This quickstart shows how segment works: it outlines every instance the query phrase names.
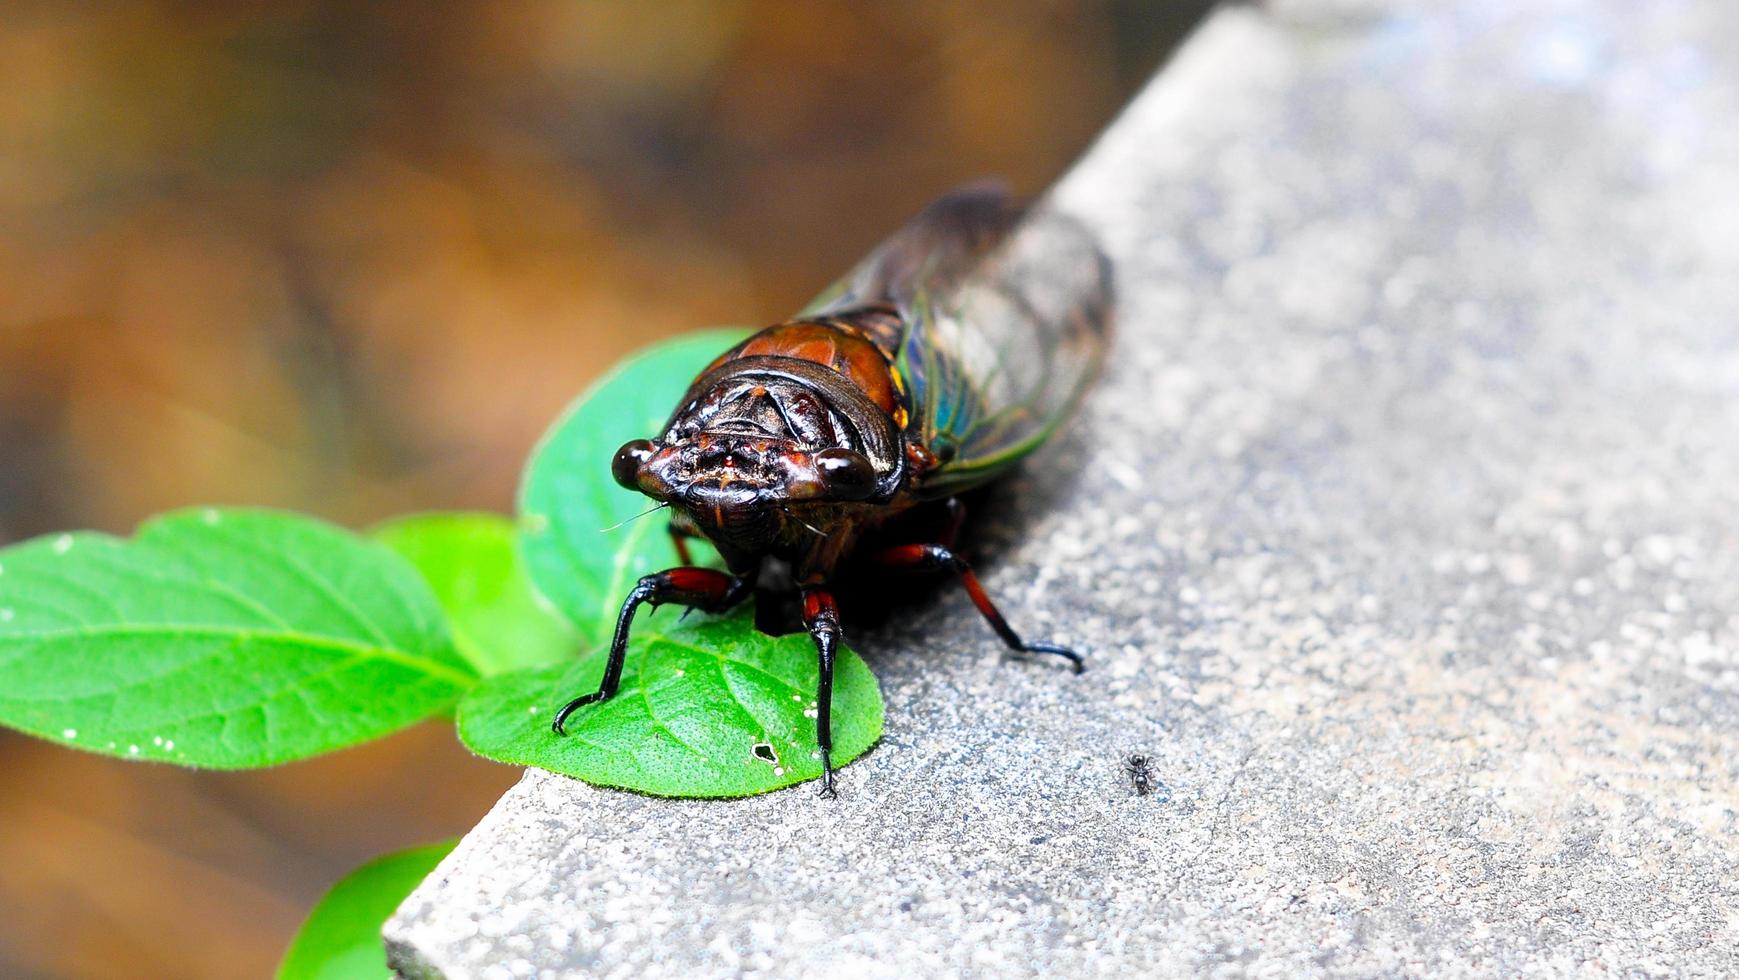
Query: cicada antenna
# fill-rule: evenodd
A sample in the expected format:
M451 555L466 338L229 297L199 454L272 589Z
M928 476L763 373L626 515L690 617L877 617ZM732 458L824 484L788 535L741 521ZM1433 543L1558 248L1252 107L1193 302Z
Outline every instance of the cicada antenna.
M661 502L650 508L607 527L599 529L599 533L606 533L620 528L639 519L654 513L669 506L669 502Z

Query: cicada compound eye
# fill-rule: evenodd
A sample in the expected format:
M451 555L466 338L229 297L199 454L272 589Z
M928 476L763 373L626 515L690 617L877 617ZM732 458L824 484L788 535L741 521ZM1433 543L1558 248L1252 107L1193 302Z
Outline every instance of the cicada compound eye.
M639 491L638 475L641 468L654 454L655 448L651 441L644 439L637 439L626 443L616 453L612 463L612 473L616 483L627 489Z
M827 496L833 499L850 500L860 500L869 497L876 489L877 475L873 466L865 456L852 450L837 447L823 450L813 457L814 465L826 488Z

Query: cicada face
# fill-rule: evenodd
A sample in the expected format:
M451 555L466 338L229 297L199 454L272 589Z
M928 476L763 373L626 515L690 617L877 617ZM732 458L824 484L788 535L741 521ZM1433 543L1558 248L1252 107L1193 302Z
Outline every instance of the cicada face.
M885 492L889 474L898 471L898 435L888 426L867 442L836 404L851 393L829 390L826 377L801 378L770 372L753 358L733 361L703 375L657 441L642 439L626 443L615 456L612 471L617 483L684 511L706 536L727 549L744 553L778 552L782 544L817 533L816 520L826 509L870 500Z

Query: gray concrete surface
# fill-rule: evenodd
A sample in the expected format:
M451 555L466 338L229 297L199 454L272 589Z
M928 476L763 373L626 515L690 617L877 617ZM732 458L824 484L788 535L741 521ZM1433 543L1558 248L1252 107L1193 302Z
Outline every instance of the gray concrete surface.
M1739 974L1735 776L1739 768L1739 5L1720 0L1481 0L1404 4L1293 1L1214 17L1066 180L1060 199L1103 229L1126 297L1116 365L1069 436L1002 491L980 536L989 584L1022 627L1093 651L1084 677L1007 660L955 592L856 642L883 680L887 739L842 775L840 800L820 804L807 788L729 803L649 800L530 771L387 925L392 961L408 974L457 977L598 976L1647 976ZM1136 798L1120 770L1129 752L1150 754L1162 792Z

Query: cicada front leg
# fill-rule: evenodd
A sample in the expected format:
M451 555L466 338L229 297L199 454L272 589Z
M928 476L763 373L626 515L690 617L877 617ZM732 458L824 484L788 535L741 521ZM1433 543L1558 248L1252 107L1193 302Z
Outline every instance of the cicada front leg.
M643 577L629 593L619 613L605 670L598 690L571 700L556 713L551 728L558 734L565 734L564 723L577 708L611 698L618 689L634 614L643 603L652 605L677 604L707 612L722 612L740 603L752 590L752 579L708 568L683 566Z
M871 560L885 567L918 570L943 570L952 572L959 579L980 614L1009 648L1017 652L1050 654L1070 661L1077 675L1084 669L1084 661L1080 654L1068 648L1053 643L1024 641L1012 628L983 589L969 563L955 555L951 549L939 544L909 544L886 549L871 556Z
M688 540L703 537L686 515L679 515L668 523L668 531L680 565L685 566L695 566Z

